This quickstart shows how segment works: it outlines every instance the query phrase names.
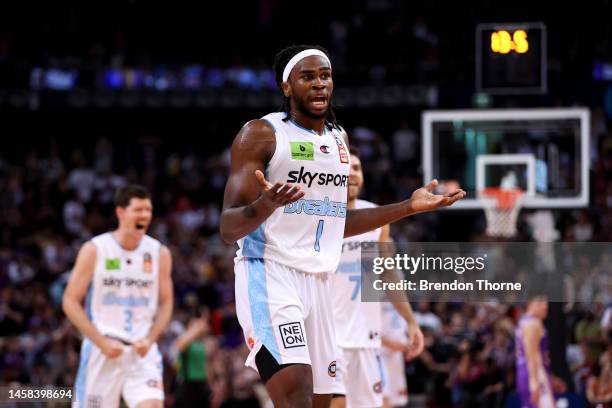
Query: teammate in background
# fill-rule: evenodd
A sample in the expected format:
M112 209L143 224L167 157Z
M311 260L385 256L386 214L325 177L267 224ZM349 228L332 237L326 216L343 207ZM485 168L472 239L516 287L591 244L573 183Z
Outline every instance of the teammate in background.
M549 342L547 333L543 324L548 312L548 301L546 296L540 295L531 298L528 303L526 313L520 318L516 333L516 379L517 389L523 408L555 408L555 402L553 392L555 388L561 391L566 387L561 380L553 376L550 371Z
M235 261L237 314L250 350L246 364L258 370L276 408L291 407L329 407L336 373L335 344L329 275L337 270L343 237L358 235L414 214L450 205L466 195L460 190L445 196L431 193L437 182L415 191L409 200L386 206L355 210L347 209L347 185L350 159L343 129L337 123L331 105L333 87L332 67L326 51L316 46L291 46L277 54L274 65L276 81L284 97L283 110L246 123L234 140L231 151L231 169L225 191L220 226L221 237L228 243L238 242L239 247Z
M149 193L143 187L132 185L119 189L115 196L115 212L120 224L116 230L95 237L83 245L79 252L63 298L63 311L84 336L75 388L76 400L75 407L119 407L121 396L129 407L145 408L162 407L164 396L162 377L162 357L156 344L157 339L170 321L173 307L173 290L171 276L171 255L169 250L158 241L145 234L152 219L152 205ZM87 292L86 309L81 303Z
M387 408L394 407L402 407L408 405L408 390L405 369L405 361L414 357L414 351L410 346L408 334L409 330L409 326L391 303L383 303L382 331L382 339L381 337L382 349L381 353L385 382L383 388L383 394L384 400L383 407ZM418 327L418 323L414 322L414 327Z
M338 379L332 403L332 408L340 408L346 406L353 408L368 407L379 407L383 405L383 391L387 385L389 378L385 376L381 356L382 312L382 302L361 302L361 247L372 242L392 242L389 231L389 224L382 227L350 238L344 239L339 267L332 279L334 316L338 349ZM375 204L358 198L364 181L361 163L357 149L351 147L350 154L351 161L348 184L348 209L376 208ZM423 337L408 302L395 301L393 305L401 315L400 319L411 324L410 340L406 339L402 345L402 350L414 357L423 350ZM405 377L403 367L404 360L402 355L402 369L398 372L394 371L391 375Z

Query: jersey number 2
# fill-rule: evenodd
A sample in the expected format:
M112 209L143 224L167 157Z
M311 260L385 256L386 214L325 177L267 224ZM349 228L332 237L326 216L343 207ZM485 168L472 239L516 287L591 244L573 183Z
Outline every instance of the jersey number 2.
M320 252L320 239L323 232L324 222L324 220L319 220L318 226L317 227L315 244L314 245L314 250L318 252Z

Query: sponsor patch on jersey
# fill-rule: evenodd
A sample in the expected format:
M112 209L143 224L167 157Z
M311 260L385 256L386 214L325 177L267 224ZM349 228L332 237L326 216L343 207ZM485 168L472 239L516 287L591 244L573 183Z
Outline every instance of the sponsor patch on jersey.
M119 258L107 258L106 261L106 270L112 271L113 270L120 270L121 266L121 263Z
M152 257L150 253L146 252L143 256L143 271L146 273L151 273L152 271Z
M349 164L349 159L348 154L343 142L342 141L338 136L335 136L336 143L337 143L340 160L341 163Z
M330 147L325 145L321 145L320 148L321 152L326 153L324 154L329 154L330 152Z
M294 160L310 160L310 161L314 160L314 147L312 142L305 142L299 141L301 142L290 142L291 158Z
M331 377L336 377L336 370L337 372L336 365L336 361L332 361L329 365L328 368L328 375Z
M293 322L290 323L279 325L279 329L283 343L285 349L298 347L302 347L306 346L305 336L302 327L301 322Z
M247 342L249 349L252 349L254 346L255 342L253 338L254 337L249 336Z

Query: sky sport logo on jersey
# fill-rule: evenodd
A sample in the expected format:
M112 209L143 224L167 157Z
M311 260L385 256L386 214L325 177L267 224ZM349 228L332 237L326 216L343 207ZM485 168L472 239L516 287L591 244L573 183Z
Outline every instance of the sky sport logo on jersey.
M347 185L348 176L339 174L314 172L306 171L303 166L298 170L289 171L288 176L287 183L299 183L307 185L310 188L316 179L316 184L322 186L331 184L336 187L346 187Z
M314 161L314 147L312 142L304 142L301 141L297 142L290 142L291 158L294 160L305 160Z

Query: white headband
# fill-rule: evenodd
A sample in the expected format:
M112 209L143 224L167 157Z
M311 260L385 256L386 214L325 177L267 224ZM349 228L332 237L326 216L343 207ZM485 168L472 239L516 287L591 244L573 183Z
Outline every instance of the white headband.
M307 49L300 52L291 58L283 70L282 81L285 82L287 81L290 74L295 65L303 59L310 56L320 56L324 58L328 63L331 68L331 63L329 59L325 53L317 49Z

